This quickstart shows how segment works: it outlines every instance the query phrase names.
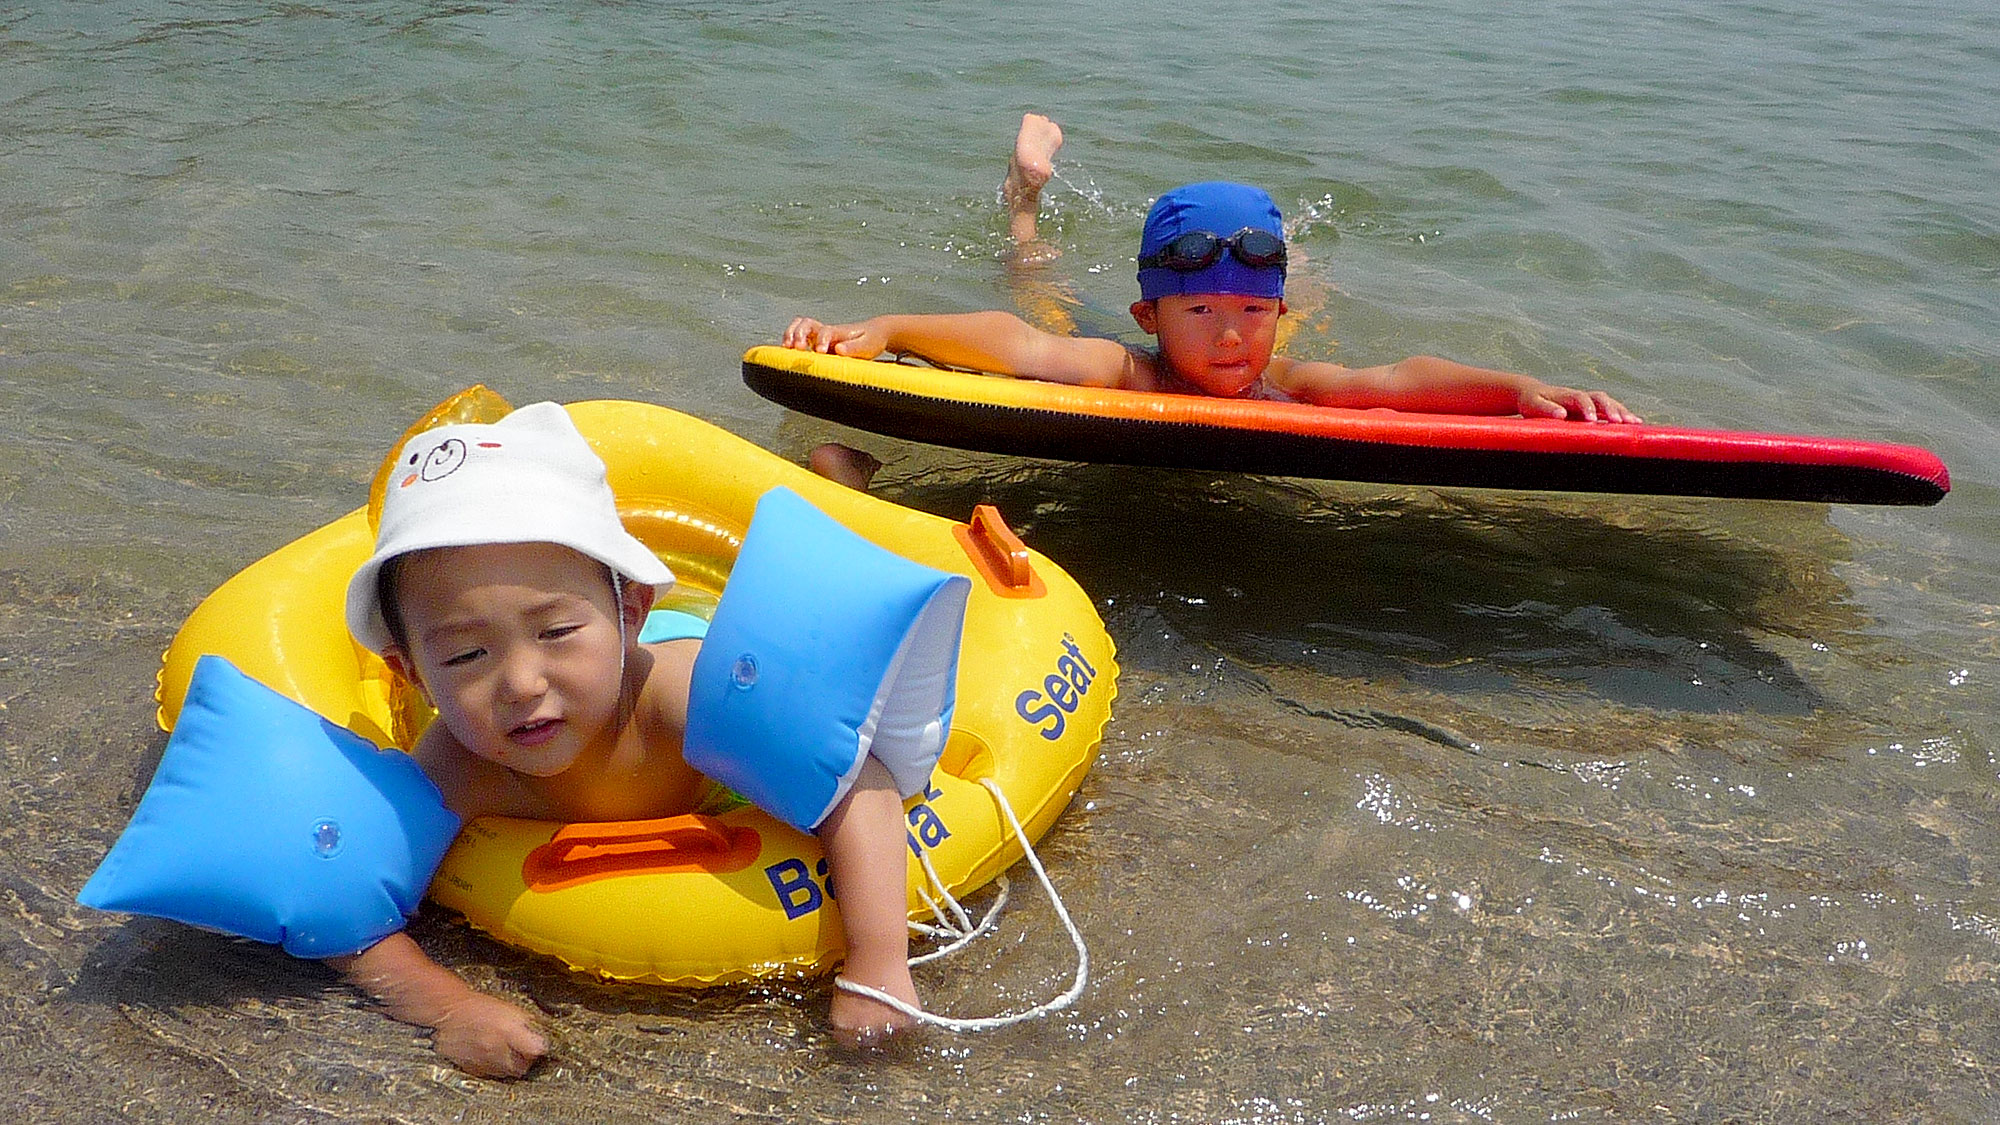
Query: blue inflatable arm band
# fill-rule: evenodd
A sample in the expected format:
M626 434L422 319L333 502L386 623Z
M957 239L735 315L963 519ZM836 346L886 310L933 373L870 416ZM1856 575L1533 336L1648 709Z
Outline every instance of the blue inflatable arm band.
M787 489L777 488L761 498L693 669L684 750L687 762L803 832L815 829L845 795L870 755L885 764L905 799L923 790L946 740L955 700L955 679L970 579L916 563L867 541Z
M198 660L180 715L154 777L126 828L77 898L88 907L162 917L282 946L296 957L323 958L360 952L404 926L460 826L412 757L384 750L248 677L218 655Z

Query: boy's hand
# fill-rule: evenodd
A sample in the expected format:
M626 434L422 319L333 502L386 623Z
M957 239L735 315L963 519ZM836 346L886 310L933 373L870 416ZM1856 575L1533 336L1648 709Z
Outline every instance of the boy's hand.
M1608 394L1600 391L1585 391L1540 383L1520 391L1518 413L1524 417L1572 418L1584 421L1629 424L1641 423L1642 419Z
M828 325L808 317L797 317L788 326L781 341L784 347L863 359L873 359L885 351L886 341L881 334L873 329L871 322L841 325Z
M462 1069L476 1076L494 1078L519 1078L548 1052L548 1041L527 1012L511 1003L485 994L474 993L442 1015L434 1025L434 1043L436 1050Z
M835 1040L849 1049L879 1046L891 1038L908 1033L917 1023L905 1013L870 998L835 987L829 1014ZM920 1005L906 963L893 974L894 980L859 981L915 1006Z

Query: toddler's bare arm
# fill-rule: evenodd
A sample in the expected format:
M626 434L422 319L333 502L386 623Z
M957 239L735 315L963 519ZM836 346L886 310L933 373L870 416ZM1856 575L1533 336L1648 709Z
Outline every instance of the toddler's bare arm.
M398 931L361 953L328 960L345 979L381 1003L394 1019L433 1029L436 1050L464 1070L483 1077L520 1077L547 1052L548 1042L528 1013L512 1003L474 990L455 974L429 958L406 934Z

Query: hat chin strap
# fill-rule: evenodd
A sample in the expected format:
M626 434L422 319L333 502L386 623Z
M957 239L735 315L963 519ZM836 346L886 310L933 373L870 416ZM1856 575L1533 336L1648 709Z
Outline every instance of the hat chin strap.
M619 711L623 715L626 705L625 697L627 689L625 677L627 665L628 632L624 617L623 602L624 580L622 574L614 568L610 568L614 601L614 614L617 621L619 640L619 669L618 676L620 688Z

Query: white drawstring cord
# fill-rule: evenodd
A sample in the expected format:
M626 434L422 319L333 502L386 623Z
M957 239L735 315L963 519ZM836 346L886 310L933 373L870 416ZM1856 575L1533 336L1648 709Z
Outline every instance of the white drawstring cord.
M837 988L873 999L921 1023L957 1032L987 1031L1014 1025L1067 1008L1082 992L1087 983L1088 953L1084 940L1052 884L1005 795L995 781L985 778L980 781L991 793L1024 850L1024 856L1049 897L1079 956L1074 982L1061 996L1023 1011L995 1017L960 1019L929 1013L877 989L840 978L835 981ZM1004 875L997 880L1000 890L995 903L977 926L972 926L966 913L945 887L930 864L927 853L919 853L928 878L936 886L960 924L954 927L927 891L923 896L941 925L935 927L912 922L912 929L925 934L957 934L957 940L943 949L909 960L913 966L959 949L990 928L1009 891Z
M927 878L927 884L919 887L919 893L937 920L939 927L926 927L919 923L912 923L913 928L924 927L918 931L936 930L951 936L961 936L974 926L962 905L952 896L935 869L929 849L918 849L920 864ZM938 901L930 895L930 887L936 887L952 913L952 918L946 919Z
M934 926L912 921L909 926L912 931L925 937L954 939L949 944L926 953L911 957L908 963L914 966L937 960L956 952L992 929L999 913L1005 906L1009 898L1010 884L1006 876L1002 874L995 877L997 892L995 900L977 926L961 927L948 924ZM934 914L939 908L927 891L919 889L927 903L931 904Z

